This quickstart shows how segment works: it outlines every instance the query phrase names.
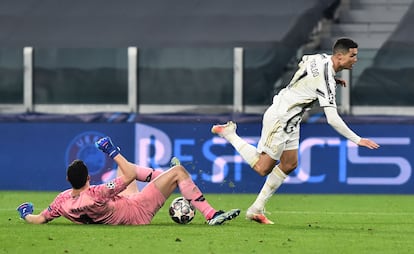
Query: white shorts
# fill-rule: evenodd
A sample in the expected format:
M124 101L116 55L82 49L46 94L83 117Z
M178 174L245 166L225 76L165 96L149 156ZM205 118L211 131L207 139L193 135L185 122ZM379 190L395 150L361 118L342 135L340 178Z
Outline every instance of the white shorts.
M276 110L276 106L272 104L266 111L263 116L261 136L256 150L260 153L264 152L265 153L275 160L279 160L284 150L297 150L299 147L299 142L300 124L295 128L288 133L284 130L286 123L281 121L277 116Z

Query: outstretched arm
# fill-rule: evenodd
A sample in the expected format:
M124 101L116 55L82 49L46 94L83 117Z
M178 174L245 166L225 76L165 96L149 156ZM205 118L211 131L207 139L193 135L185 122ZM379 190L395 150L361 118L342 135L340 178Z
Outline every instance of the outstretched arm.
M33 204L30 202L26 202L24 203L23 203L16 209L19 213L21 219L25 220L27 222L33 224L42 224L47 222L47 219L41 214L35 215L33 214L34 208Z
M42 215L41 214L33 215L35 214L30 214L26 216L24 220L29 223L34 224L43 224L47 222L46 218Z
M124 156L120 154L120 152L119 148L115 145L113 143L110 137L104 137L100 139L99 139L95 144L97 148L110 156L116 162L119 167L119 168L122 173L121 178L123 178L123 181L129 185L131 182L135 180L137 176L136 177L135 165L129 162Z
M113 159L117 164L119 167L119 168L122 173L121 177L123 177L124 182L129 184L132 182L136 180L136 172L135 170L136 166L128 161L123 155L119 154L117 154Z
M327 121L329 125L330 125L339 133L356 144L360 146L362 146L366 147L370 149L375 149L379 147L379 145L373 141L369 139L360 137L350 129L349 128L338 114L336 108L332 107L324 107L324 111L327 118Z

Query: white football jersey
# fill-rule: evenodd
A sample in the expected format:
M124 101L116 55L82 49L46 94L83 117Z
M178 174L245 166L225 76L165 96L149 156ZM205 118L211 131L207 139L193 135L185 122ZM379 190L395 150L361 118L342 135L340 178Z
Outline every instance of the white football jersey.
M282 89L273 99L273 103L276 109L277 116L282 122L286 123L285 128L286 133L287 131L295 129L300 122L305 111L311 108L314 103L318 100L321 107L336 107L335 90L336 89L335 72L333 68L333 64L331 59L331 55L323 54L317 54L313 55L307 55L303 56L301 61L298 65L299 67L288 86Z

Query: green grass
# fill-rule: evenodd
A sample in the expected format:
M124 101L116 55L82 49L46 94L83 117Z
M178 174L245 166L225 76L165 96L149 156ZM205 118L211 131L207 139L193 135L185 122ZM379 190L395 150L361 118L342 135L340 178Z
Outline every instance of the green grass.
M155 217L151 225L137 226L76 225L62 218L45 225L29 225L19 219L15 207L25 201L32 201L35 205L35 212L42 210L52 201L56 194L51 192L14 192L2 191L0 195L0 253L173 253L261 253L414 253L414 196L405 195L292 195L282 194L273 196L267 207L269 218L275 221L276 225L261 225L244 219L244 211L254 199L256 195L216 194L205 194L211 205L219 209L241 208L242 212L241 216L221 226L207 226L199 212L195 218L189 225L179 225L172 222L167 213L167 206L163 207ZM175 195L166 202L171 201Z

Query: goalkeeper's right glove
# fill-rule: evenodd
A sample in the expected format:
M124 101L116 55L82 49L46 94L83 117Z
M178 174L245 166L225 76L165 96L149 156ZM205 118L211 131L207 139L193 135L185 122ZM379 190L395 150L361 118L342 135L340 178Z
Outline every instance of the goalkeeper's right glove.
M24 202L26 203L23 203L19 206L18 206L16 210L18 211L21 218L21 219L25 219L26 216L33 213L34 209L34 208L33 204L29 202Z
M107 154L112 158L119 154L120 149L111 142L113 141L109 138L111 137L104 137L95 142L95 146L100 150Z

